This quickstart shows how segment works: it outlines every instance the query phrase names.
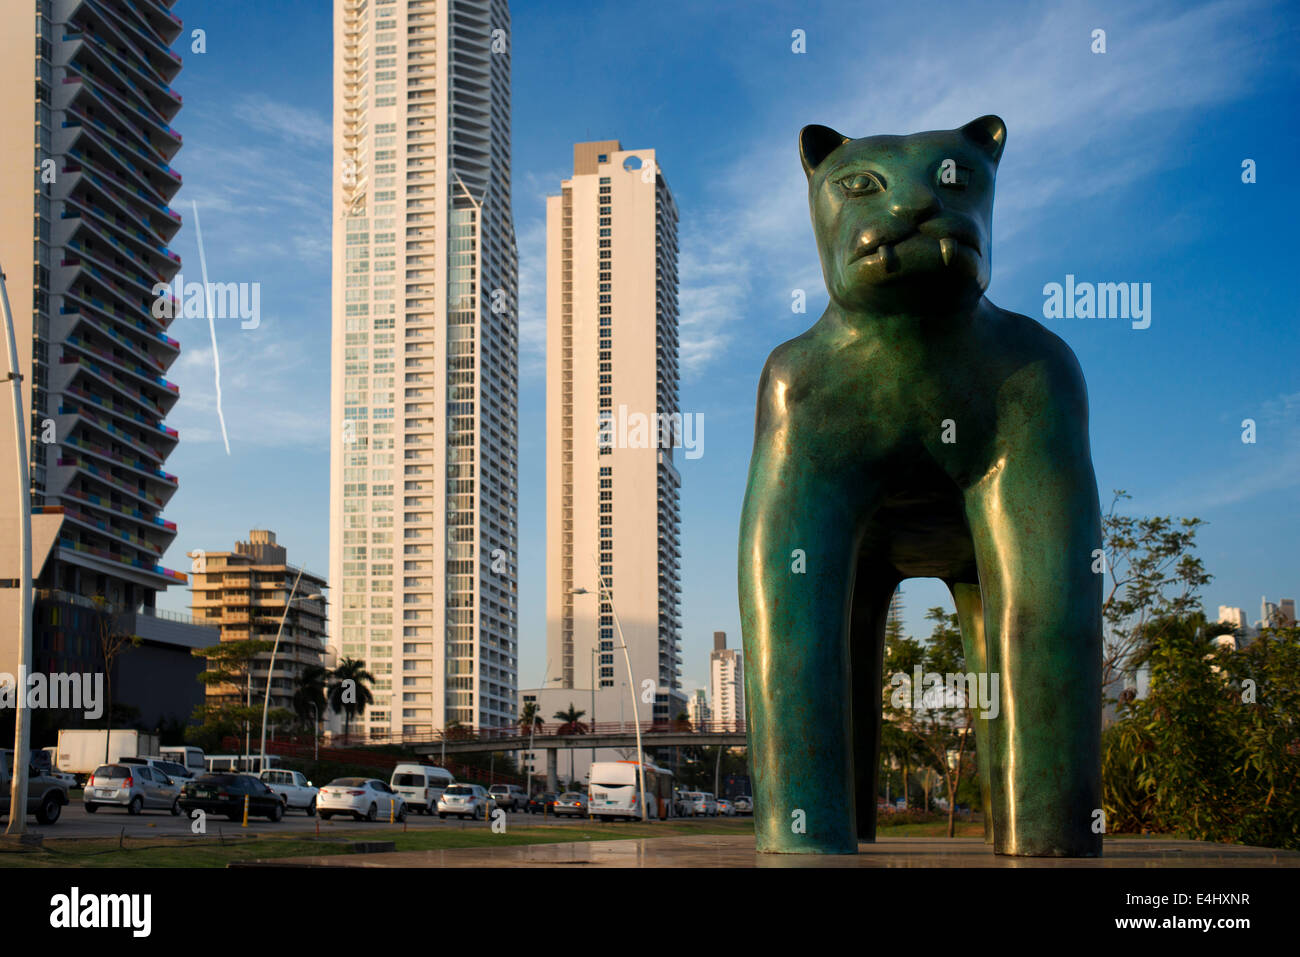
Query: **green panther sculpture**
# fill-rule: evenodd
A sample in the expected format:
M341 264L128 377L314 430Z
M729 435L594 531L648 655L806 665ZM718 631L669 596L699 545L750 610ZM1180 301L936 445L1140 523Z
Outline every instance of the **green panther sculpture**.
M759 381L754 448L742 516L739 575L757 850L770 853L851 853L875 836L885 624L891 596L901 579L933 576L948 583L956 606L968 669L994 679L1001 694L997 714L974 722L987 840L999 854L1074 857L1100 856L1101 538L1099 502L1089 448L1086 386L1071 348L1035 320L998 308L987 300L994 178L1007 136L1003 120L987 115L957 130L850 139L824 126L808 126L798 135L814 230L831 303L814 327L772 351Z

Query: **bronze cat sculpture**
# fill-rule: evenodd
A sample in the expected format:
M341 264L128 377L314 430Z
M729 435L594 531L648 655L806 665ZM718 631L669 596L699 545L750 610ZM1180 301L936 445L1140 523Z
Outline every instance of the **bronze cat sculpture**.
M848 854L875 837L885 624L891 595L903 578L936 577L947 583L956 605L968 670L997 677L1001 700L996 715L974 721L987 838L1001 855L1100 856L1101 587L1095 551L1101 548L1100 510L1089 444L1086 386L1076 358L1065 342L1031 318L1000 309L983 296L989 281L993 183L1007 137L1003 120L987 115L955 130L851 139L823 126L807 126L799 135L800 158L808 180L812 220L830 303L815 326L772 351L759 382L754 445L741 523L739 577L757 851Z

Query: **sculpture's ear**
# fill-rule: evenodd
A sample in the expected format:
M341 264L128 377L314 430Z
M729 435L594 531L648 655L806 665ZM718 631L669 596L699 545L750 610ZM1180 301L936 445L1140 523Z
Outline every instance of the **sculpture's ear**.
M814 124L806 126L801 130L798 138L801 163L807 176L811 177L813 172L830 153L844 143L849 141L849 138L828 127Z
M959 131L986 152L993 163L998 163L1006 142L1006 126L1003 120L995 115L985 115L963 126Z

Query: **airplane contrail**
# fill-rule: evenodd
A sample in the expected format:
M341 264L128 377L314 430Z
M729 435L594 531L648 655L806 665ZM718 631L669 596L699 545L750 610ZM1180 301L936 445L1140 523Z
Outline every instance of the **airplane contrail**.
M204 289L205 310L208 319L213 353L217 410L226 452L230 456L230 449L222 405L222 395L220 373L220 364L211 299L211 287L208 281L203 243L202 242L197 203L192 201L196 234Z

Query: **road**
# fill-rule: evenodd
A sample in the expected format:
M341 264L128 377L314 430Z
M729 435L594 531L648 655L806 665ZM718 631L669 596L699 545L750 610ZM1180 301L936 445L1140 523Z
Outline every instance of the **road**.
M140 838L154 836L192 836L191 823L185 816L174 817L166 811L146 811L134 817L123 810L102 808L92 815L86 813L80 801L74 800L63 812L58 822L50 826L41 826L29 815L28 827L31 832L50 838L90 838L117 837L125 827L127 837ZM283 834L298 832L315 833L318 824L322 836L334 831L373 831L377 838L401 824L391 825L385 820L373 823L357 822L340 816L326 822L297 810L289 812L279 823L272 823L263 818L250 818L247 829L223 817L208 816L206 823L208 835L252 833ZM487 828L491 823L480 821L445 820L420 814L408 814L406 824L407 830L459 828ZM548 824L581 824L585 819L509 813L508 826Z

